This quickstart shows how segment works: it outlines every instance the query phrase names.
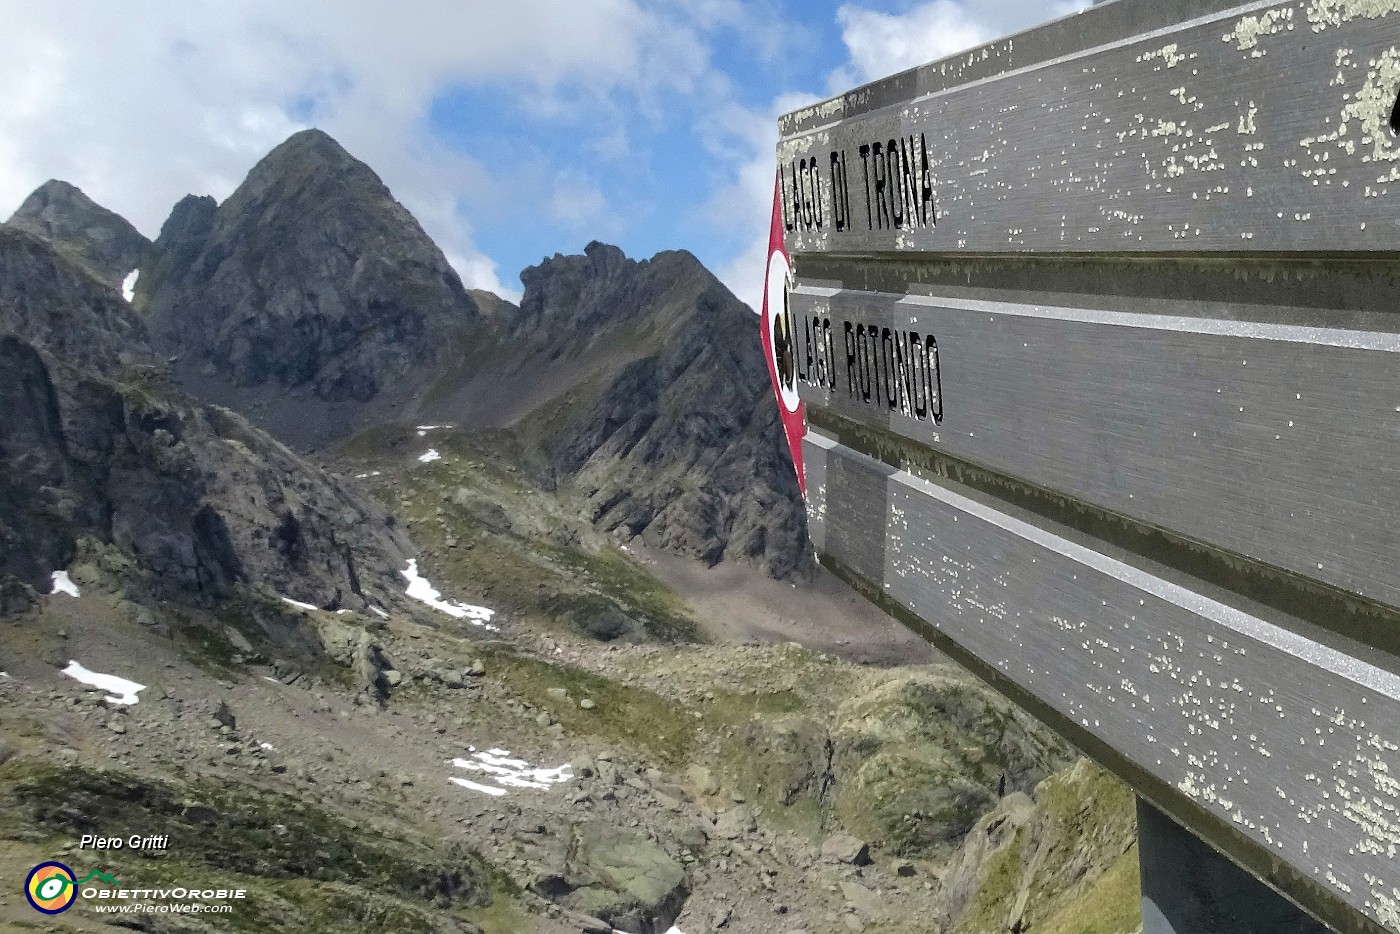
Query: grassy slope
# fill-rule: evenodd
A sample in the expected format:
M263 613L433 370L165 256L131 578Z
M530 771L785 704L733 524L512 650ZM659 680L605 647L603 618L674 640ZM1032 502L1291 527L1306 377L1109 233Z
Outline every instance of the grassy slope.
M382 476L368 479L376 496L408 522L413 536L430 556L432 573L489 597L493 606L519 614L536 628L570 630L569 610L588 597L604 599L640 624L648 637L670 641L694 641L700 632L684 603L649 572L597 536L562 503L542 494L486 443L448 432L435 432L422 439L407 431L362 436L342 451L362 465L375 464ZM482 515L494 505L511 521L508 531L493 527L490 518ZM444 457L426 465L407 458L407 454L425 451L432 446Z

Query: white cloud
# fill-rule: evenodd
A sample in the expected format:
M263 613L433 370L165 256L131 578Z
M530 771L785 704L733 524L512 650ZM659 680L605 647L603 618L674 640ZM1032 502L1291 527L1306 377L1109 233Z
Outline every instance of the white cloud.
M935 0L904 15L893 15L845 4L837 11L837 19L842 28L842 37L850 56L850 66L838 73L837 81L849 85L861 84L948 56L991 39L993 35L988 23L973 18L962 4L949 0Z
M836 94L858 85L956 54L971 47L1042 24L1050 20L1088 8L1092 0L937 0L917 4L903 14L892 14L864 8L855 4L845 4L838 9L837 18L850 59L848 64L832 73L829 91Z
M718 189L706 205L705 212L710 224L753 232L739 254L715 273L726 286L755 311L760 309L767 262L768 241L776 176L777 119L782 114L814 102L818 99L815 95L789 93L776 98L764 114L733 105L717 115L707 145L710 149L737 152L736 167L730 181Z
M616 236L621 227L618 218L611 213L606 199L597 186L579 172L563 171L555 176L546 207L549 217L564 229L583 234L592 239L607 240Z
M749 75L722 73L711 59L721 45L763 62L779 61L813 35L811 22L785 22L778 0L479 0L466 4L429 0L238 0L145 0L137 4L84 3L80 15L60 4L12 4L0 35L0 218L47 177L68 179L154 236L174 203L187 192L227 197L257 159L292 132L314 123L375 168L441 247L466 284L519 299L514 269L503 271L477 246L472 226L530 223L609 238L648 205L609 204L597 174L551 163L541 150L503 153L483 165L435 138L427 120L436 96L455 86L498 91L514 108L578 140L579 152L602 162L625 159L648 123L658 126L683 98L709 129L712 167L720 173L701 218L728 237L753 235L718 272L743 300L758 305L772 195L777 115L814 99L811 95L786 95L764 110L738 107L735 85ZM848 59L832 66L837 91L1088 4L1088 0L904 0L902 16L870 10L851 0L837 14Z
M53 4L26 4L9 11L0 38L0 212L11 210L35 187L49 177L66 178L153 236L177 199L189 192L226 197L260 156L304 124L321 126L375 168L443 248L468 285L506 293L493 262L475 246L462 207L475 190L492 185L493 172L434 141L425 121L435 95L454 85L496 86L539 98L602 96L618 90L641 96L697 91L713 80L706 48L692 30L631 0L477 0L469 5L417 0L388 4L371 0L243 0L154 0L140 4L85 4L81 13ZM697 3L697 15L728 16L723 1Z

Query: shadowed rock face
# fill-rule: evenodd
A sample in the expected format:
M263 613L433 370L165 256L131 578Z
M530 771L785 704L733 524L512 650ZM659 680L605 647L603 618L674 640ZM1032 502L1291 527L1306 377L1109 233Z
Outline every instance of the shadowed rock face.
M9 220L9 225L47 239L79 260L107 285L117 289L128 274L139 267L152 244L121 216L95 203L80 190L67 182L50 180L34 191Z
M297 401L340 407L340 416L318 433L322 410L285 411L282 418L259 419L294 443L315 443L346 431L366 405L387 394L401 397L419 383L457 337L479 320L477 306L434 243L373 172L319 130L296 133L262 160L222 206L189 197L177 206L156 244L151 268L139 285L155 343L162 352L180 356L181 378L203 399L232 404L246 402L238 391L264 387Z
M203 603L225 599L240 585L261 586L319 606L362 607L368 598L383 606L403 599L387 587L408 549L382 513L230 410L195 405L174 389L151 362L143 332L125 304L42 241L14 231L0 231L0 589L14 595L16 581L33 592L47 593L50 573L95 550L106 556L104 571L151 595Z

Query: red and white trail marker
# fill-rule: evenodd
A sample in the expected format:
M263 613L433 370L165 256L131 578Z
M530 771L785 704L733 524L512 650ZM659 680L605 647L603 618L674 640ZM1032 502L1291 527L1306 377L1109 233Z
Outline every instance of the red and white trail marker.
M766 279L761 316L761 338L800 489L805 495L805 475L801 447L806 428L804 409L797 390L794 320L790 308L791 267L784 240L779 183L775 176L775 190L771 223Z

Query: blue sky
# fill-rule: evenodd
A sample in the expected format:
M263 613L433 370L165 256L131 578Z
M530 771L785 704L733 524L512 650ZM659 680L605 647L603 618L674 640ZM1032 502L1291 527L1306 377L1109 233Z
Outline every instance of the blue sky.
M1081 8L1088 0L471 0L403 0L392 5L366 0L149 0L135 5L92 5L81 19L48 4L9 14L0 43L0 214L6 214L47 177L70 180L154 237L173 203L189 191L225 198L260 155L298 128L318 125L375 168L442 247L467 284L518 298L520 269L556 252L577 252L592 238L616 243L635 259L677 247L693 251L746 301L757 301L773 173L776 115L801 104Z

